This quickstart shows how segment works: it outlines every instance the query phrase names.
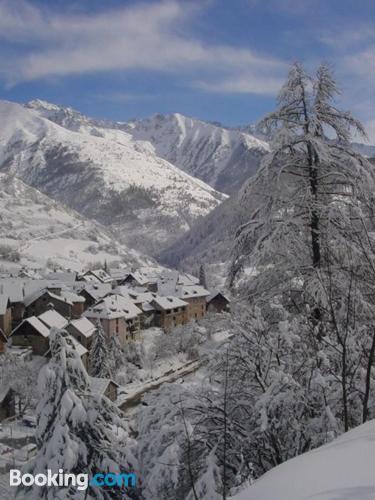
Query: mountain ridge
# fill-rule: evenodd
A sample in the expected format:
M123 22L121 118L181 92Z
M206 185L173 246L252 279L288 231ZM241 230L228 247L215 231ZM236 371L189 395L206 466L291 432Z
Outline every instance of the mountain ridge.
M14 174L30 185L86 216L113 227L118 232L120 240L152 255L163 246L179 236L190 227L195 219L206 214L221 202L225 196L199 180L190 176L165 160L156 156L149 142L136 140L124 130L102 127L76 111L50 105L49 109L36 109L30 105L22 106L11 102L0 101L0 171ZM45 114L53 115L46 119Z

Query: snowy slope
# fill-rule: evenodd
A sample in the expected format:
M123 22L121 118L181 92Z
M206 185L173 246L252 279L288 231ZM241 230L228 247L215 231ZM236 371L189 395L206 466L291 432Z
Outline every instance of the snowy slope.
M375 419L343 435L331 443L293 459L271 470L244 491L234 497L232 500L375 500L375 477L374 468L375 446Z
M169 115L156 115L148 119L136 121L129 123L130 130L135 138L150 141L158 155L173 163L191 175L195 176L219 190L230 194L236 191L246 179L255 173L264 155L269 149L268 144L247 133L233 129L227 129L217 125L190 118L177 113Z
M75 212L57 203L35 189L26 185L17 178L0 173L0 231L1 235L0 250L0 264L2 268L13 267L24 265L34 268L44 267L47 262L79 271L88 264L98 262L121 262L127 266L142 265L150 261L137 252L117 243L113 235L108 230L96 223L85 219Z
M118 129L106 127L106 123L92 121L69 109L46 109L47 103L31 103L27 108L14 103L0 101L0 171L15 174L28 184L85 215L115 228L120 239L146 252L156 252L167 242L174 239L188 229L195 218L207 214L223 200L224 196L199 180L188 175L168 162L158 157L149 143L134 140L130 134Z
M374 158L375 156L375 146L373 145L357 143L352 143L352 147L354 151L368 158Z

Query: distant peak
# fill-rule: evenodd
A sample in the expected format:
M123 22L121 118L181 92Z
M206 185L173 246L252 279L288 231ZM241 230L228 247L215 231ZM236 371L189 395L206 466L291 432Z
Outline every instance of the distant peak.
M25 107L35 109L42 109L54 111L61 109L61 108L62 107L57 105L41 99L35 99L30 101L25 104Z

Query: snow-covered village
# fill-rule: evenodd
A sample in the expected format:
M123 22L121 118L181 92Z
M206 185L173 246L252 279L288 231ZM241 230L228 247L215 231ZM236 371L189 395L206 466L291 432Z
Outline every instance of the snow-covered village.
M196 0L0 0L0 500L375 500L375 178L374 39L375 3L371 0Z

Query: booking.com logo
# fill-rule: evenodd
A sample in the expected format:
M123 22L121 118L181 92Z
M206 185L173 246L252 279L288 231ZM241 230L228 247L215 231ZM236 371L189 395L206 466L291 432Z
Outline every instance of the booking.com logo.
M66 473L60 468L58 473L54 473L49 469L44 473L33 474L27 473L22 474L19 469L11 469L9 473L10 486L20 486L21 484L26 487L37 486L41 487L45 486L50 487L75 487L80 491L87 490L88 487L114 487L123 488L136 487L137 481L137 477L135 473L96 473L90 480L88 474L83 473L79 474Z

